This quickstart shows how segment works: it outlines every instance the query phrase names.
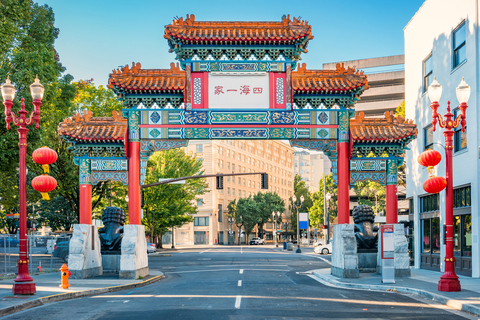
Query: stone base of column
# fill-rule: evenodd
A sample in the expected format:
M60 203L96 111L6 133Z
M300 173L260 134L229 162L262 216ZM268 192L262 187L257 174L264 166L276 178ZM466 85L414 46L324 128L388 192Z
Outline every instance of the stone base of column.
M358 262L357 251L357 247L353 224L341 224L334 226L334 235L331 262L332 260L331 274L337 277L344 278L358 278L359 276Z
M88 224L75 224L73 230L73 235L70 241L69 249L68 266L71 273L71 277L75 279L80 279L91 278L103 274L101 251L101 245L96 226Z
M12 291L14 295L32 295L36 293L36 287L34 282L17 282L13 284Z
M394 255L395 273L395 277L410 277L411 275L410 263L409 259L408 246L407 238L406 238L403 224L394 224L394 236L395 248ZM377 268L377 273L380 274L382 273L381 245L381 239L380 232L379 230L378 243Z
M145 227L142 225L124 225L124 235L122 240L119 277L129 279L136 279L149 275L147 250L145 234Z

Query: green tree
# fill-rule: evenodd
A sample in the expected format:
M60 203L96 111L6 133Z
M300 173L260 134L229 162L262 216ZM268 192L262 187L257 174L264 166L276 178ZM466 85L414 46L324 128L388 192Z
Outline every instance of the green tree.
M252 231L259 221L259 214L260 209L258 204L251 195L247 198L239 198L236 204L236 208L234 217L237 227L244 230L246 236L246 240L248 240L248 236ZM240 232L239 235L239 244L240 242Z
M57 231L61 230L66 231L70 231L73 224L78 223L77 215L71 209L67 201L61 196L57 196L52 200L48 201L40 200L41 205L36 209L36 213L39 216L38 221L44 225L47 225L51 227L53 231Z
M259 192L253 196L253 201L255 201L257 205L257 212L255 212L258 222L257 221L259 236L263 233L263 225L269 221L274 222L272 215L272 212L280 212L282 215L285 211L285 203L283 199L275 192L269 192L265 193ZM282 222L281 216L278 220L278 224Z
M95 86L93 79L88 80L83 80L73 83L77 89L77 93L73 102L75 103L76 112L83 113L83 111L88 110L92 111L94 117L112 117L112 111L116 111L120 112L123 108L122 102L118 100L113 91L106 88L101 85Z
M162 247L161 236L172 228L181 226L189 222L194 221L192 215L196 213L198 208L197 206L196 197L206 193L208 186L205 179L187 179L184 184L164 184L144 189L144 207L145 213L142 222L146 227L148 233L154 237L158 236L159 240L159 246ZM177 178L203 174L202 167L202 161L199 161L194 154L186 154L183 149L173 149L154 153L148 161L147 167L146 180L145 184L157 182L161 178Z
M325 218L324 195L324 177L323 175L319 182L319 191L312 195L313 204L309 211L309 217L311 225L318 226L326 223ZM334 220L337 215L338 202L338 198L337 185L334 183L332 174L329 174L326 178L326 193L330 194L331 198L327 203L328 216L330 217L330 224Z
M375 214L377 214L381 212L385 212L386 206L386 188L377 182L369 181L359 181L354 185L354 190L358 197L358 205L367 205L371 206Z
M400 116L404 118L405 118L405 101L401 101L403 102L396 108L395 112L395 116Z
M306 186L306 183L302 179L300 175L296 174L294 178L294 194L297 200L296 203L298 206L301 202L300 201L302 195L304 197L304 201L302 207L298 208L298 212L309 212L313 204L313 201L310 192ZM289 198L289 209L292 213L291 218L291 226L290 224L291 231L296 232L297 226L297 209L293 203L293 196Z

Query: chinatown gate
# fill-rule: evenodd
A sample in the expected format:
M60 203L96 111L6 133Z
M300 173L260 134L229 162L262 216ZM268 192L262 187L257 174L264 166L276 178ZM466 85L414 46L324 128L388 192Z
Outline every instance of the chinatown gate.
M193 14L185 18L178 18L165 27L165 38L180 64L172 63L170 69L142 69L140 63L124 66L110 74L108 87L114 91L125 106L121 113L113 112L113 117L96 118L89 112L66 119L59 126L59 135L72 144L71 149L79 169L80 197L80 222L75 227L70 249L69 268L75 276L85 278L103 273L97 231L92 226L92 186L101 181L119 181L128 186L128 206L129 224L125 226L121 252L120 277L135 278L148 274L148 265L144 226L141 225L141 187L145 179L147 161L152 152L187 146L189 140L231 139L288 140L292 146L324 152L332 162L334 179L338 184L338 224L334 233L342 234L348 231L338 229L349 225L349 189L356 181L371 180L379 182L387 187L387 223L397 223L397 169L406 146L416 135L416 125L387 112L382 119L368 119L361 113L355 114L354 107L363 91L369 88L366 74L338 64L335 70L311 70L297 63L313 36L308 22L284 16L280 22L232 22L196 21ZM350 251L335 247L338 269L352 269Z

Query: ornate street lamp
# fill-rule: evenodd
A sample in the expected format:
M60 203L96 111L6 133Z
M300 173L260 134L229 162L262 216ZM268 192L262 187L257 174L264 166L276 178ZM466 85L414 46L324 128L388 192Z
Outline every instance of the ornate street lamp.
M300 200L300 204L298 204L296 203L297 199L295 195L293 195L292 200L293 200L293 204L297 210L297 248L296 253L301 253L300 245L300 241L299 224L299 208L303 207L304 197L305 196L301 195Z
M31 295L36 293L36 288L32 278L29 276L28 267L29 262L27 254L27 212L26 207L27 203L26 186L26 163L27 141L28 126L35 122L35 127L39 129L40 113L40 109L44 92L44 88L37 76L34 82L30 87L30 90L33 101L34 109L30 114L25 110L24 98L21 99L21 108L18 112L18 117L11 109L16 90L8 77L5 82L1 87L1 91L5 108L5 118L7 125L9 131L11 122L18 127L17 130L19 137L19 212L19 244L18 276L14 279L14 284L12 290L14 294L25 295Z
M326 244L329 244L330 227L329 218L329 213L328 208L329 202L331 198L331 194L327 192L325 198L326 200L324 204L325 205L324 220L324 224L326 221L327 227L327 235Z
M465 82L463 78L456 90L456 95L459 102L459 107L461 114L455 119L453 119L454 115L451 113L450 100L447 104L447 112L444 116L445 120L437 112L439 106L439 102L442 92L442 87L434 77L434 80L428 89L428 94L433 112L432 118L433 132L436 128L437 120L440 127L445 129L443 133L445 137L446 175L447 184L446 189L446 232L445 236L446 240L445 265L445 272L441 277L438 284L438 290L441 291L453 292L461 290L460 282L455 272L454 243L453 216L453 175L452 154L454 129L460 125L465 133L467 101L470 95L470 88Z
M278 247L277 238L276 231L277 233L277 221L280 216L280 212L274 213L276 212L272 212L272 216L274 221L274 229L273 234L274 238L275 246Z
M229 245L231 242L234 246L234 244L233 229L232 229L234 221L234 218L232 217L228 217L228 222L230 226L229 233Z

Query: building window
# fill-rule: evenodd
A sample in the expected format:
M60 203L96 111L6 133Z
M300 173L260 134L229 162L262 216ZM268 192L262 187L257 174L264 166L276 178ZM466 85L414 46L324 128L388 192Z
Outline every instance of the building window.
M462 129L461 124L454 129L455 130L454 135L454 151L456 152L467 148L467 126L465 126L465 132L462 132ZM454 114L455 120L461 113L459 108L458 108L454 110Z
M462 62L466 60L466 38L465 21L453 31L453 68L459 66Z
M238 180L238 184L241 185L241 178L239 176Z
M422 219L422 253L433 253L437 254L440 253L440 218L434 218L430 219Z
M232 164L232 171L235 171L235 164Z
M433 128L430 124L428 127L424 128L424 150L429 150L433 149Z
M218 204L218 222L222 222L223 218L223 209L222 204Z
M472 235L471 218L471 214L462 215L454 216L454 256L464 256L471 257L472 245Z
M231 163L227 162L227 169L230 170L230 164Z
M439 211L439 194L437 193L438 194L434 194L426 196L420 198L420 213L435 211Z
M453 204L454 208L470 207L471 205L471 188L472 187L468 186L466 187L458 188L453 190L453 198L454 196Z
M203 144L197 144L196 147L196 152L198 153L202 153L203 151Z
M194 226L209 226L209 217L195 217L194 220Z
M201 199L197 199L197 206L202 206L204 204L203 199L199 198Z
M227 188L227 195L230 195L230 188Z
M432 54L430 54L423 62L423 92L425 92L428 90L428 86L433 82L433 69L432 58Z
M232 196L235 196L235 189L232 189Z

